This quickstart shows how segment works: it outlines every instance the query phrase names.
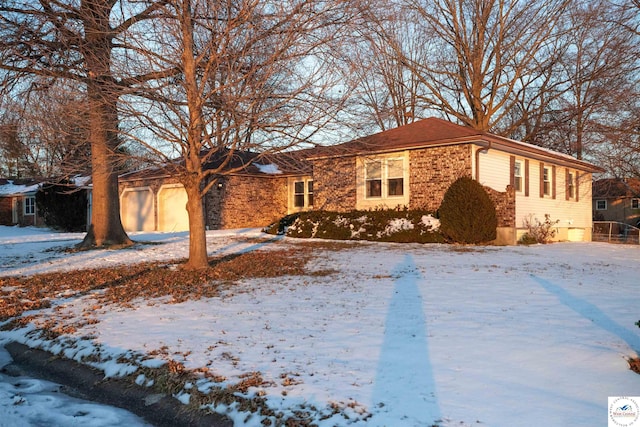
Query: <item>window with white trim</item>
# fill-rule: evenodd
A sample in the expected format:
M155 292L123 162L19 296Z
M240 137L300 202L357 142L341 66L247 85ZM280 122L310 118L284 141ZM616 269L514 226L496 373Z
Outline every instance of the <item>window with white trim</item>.
M313 206L313 180L309 180L305 181L295 181L293 187L293 199L294 207L298 208L302 208L309 207Z
M314 199L313 184L313 180L308 180L307 183L307 205L310 207L314 205Z
M35 196L28 196L24 198L24 215L35 215L36 209L36 200Z
M543 170L543 192L545 196L550 196L551 194L551 184L552 186L551 177L551 169L548 167L544 167Z
M633 198L635 199L631 199L631 208L634 209L640 209L640 199L638 198Z
M375 161L370 161L365 164L366 197L371 198L382 197L382 160L377 160Z
M567 187L568 191L568 197L571 198L575 198L575 174L572 172L568 172L567 176L568 178L568 183Z
M607 201L605 200L596 200L596 210L607 210Z
M369 199L378 198L383 198L404 197L404 158L388 158L390 159L371 160L365 162L365 197Z
M518 193L523 191L523 179L522 172L523 170L521 161L515 161L514 166L514 183L515 189Z

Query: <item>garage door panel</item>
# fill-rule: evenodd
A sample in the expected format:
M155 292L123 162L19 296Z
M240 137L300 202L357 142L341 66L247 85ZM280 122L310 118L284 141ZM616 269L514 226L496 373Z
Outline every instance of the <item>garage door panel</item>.
M187 195L184 187L166 187L159 190L159 230L164 231L186 231L189 229L188 218L188 214L186 209Z
M128 232L133 231L153 231L155 228L155 224L153 206L153 196L151 190L136 190L126 191L123 193L121 207L121 216L124 229Z

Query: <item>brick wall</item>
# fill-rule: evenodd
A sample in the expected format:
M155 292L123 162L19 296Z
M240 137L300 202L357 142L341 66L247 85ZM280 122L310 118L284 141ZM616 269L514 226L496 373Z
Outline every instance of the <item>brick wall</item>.
M269 225L287 214L288 190L287 177L264 177L238 176L226 176L222 181L222 188L213 187L207 196L206 205L209 228L219 228L223 229L253 227L261 227Z
M410 209L424 209L434 211L438 209L446 191L457 178L464 176L472 176L472 153L470 145L457 145L453 146L437 147L426 149L411 150L409 155L410 163Z
M498 227L516 227L516 221L515 188L510 185L507 187L505 192L500 192L486 186L484 187L492 201L493 201L496 207L496 212Z
M355 209L356 205L356 157L346 157L344 158L337 158L317 160L313 161L314 197L314 209L318 210L322 210L343 212Z

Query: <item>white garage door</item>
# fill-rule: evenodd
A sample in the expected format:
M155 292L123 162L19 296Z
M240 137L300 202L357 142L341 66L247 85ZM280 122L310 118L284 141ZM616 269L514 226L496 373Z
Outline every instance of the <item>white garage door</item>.
M122 196L121 207L121 216L123 225L126 231L151 231L155 230L153 204L153 195L150 189L134 189L125 191Z
M182 186L175 186L171 187L162 187L158 193L159 217L159 231L185 231L189 229L188 222L188 214L186 209L187 197L186 192Z

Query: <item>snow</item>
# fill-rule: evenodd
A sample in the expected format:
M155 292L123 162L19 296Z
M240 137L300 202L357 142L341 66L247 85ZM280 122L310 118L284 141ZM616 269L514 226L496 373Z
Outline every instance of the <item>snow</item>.
M268 174L281 174L282 172L278 167L276 164L264 164L254 163L261 173Z
M90 427L149 426L143 420L124 410L72 397L64 394L60 385L47 381L30 378L24 376L12 377L0 373L0 426L6 427L21 426L45 426L56 427L77 426ZM10 355L0 346L0 369L11 362Z
M48 342L29 332L36 326L0 333L0 343L13 340L79 359L98 350L103 359L95 364L109 377L135 372L137 365L158 366L166 356L193 370L204 368L226 378L223 384L237 384L246 373L260 372L265 384L250 388L244 396L263 396L272 409L288 415L301 408L318 408L312 415L318 426L478 426L602 426L607 416L608 397L640 395L640 376L629 370L626 359L639 356L640 330L634 323L640 319L640 247L599 243L565 243L510 247L487 247L350 242L343 250L329 250L321 241L311 240L314 259L307 266L313 270L336 270L332 275L289 276L244 280L217 297L172 304L165 298L133 302L132 308L104 307L94 312L99 322L79 327L76 333ZM65 253L54 249L78 243L82 235L0 226L0 276L18 275L156 260L174 261L188 256L187 233L142 233L131 235L135 240L161 243L113 251ZM258 229L207 232L209 253L222 255L241 251L285 248L298 243L298 239L276 238L258 245L252 238L265 236ZM58 301L51 308L25 314L72 323L96 302L90 294ZM262 417L241 412L235 404L211 407L231 417L237 426L260 426ZM191 386L205 392L218 384L204 378L174 396L187 403ZM1 408L19 411L21 407L8 403L17 392L3 392ZM51 414L54 409L37 400L29 407ZM150 379L138 374L136 382L146 384Z
M12 180L8 180L7 184L0 185L0 196L6 196L22 194L33 193L37 192L41 184L40 183L28 185L20 184L14 184Z

